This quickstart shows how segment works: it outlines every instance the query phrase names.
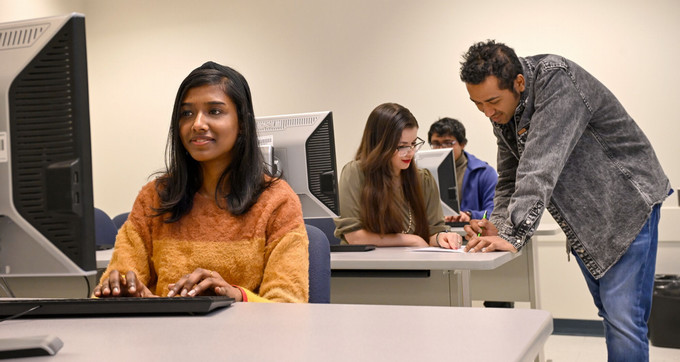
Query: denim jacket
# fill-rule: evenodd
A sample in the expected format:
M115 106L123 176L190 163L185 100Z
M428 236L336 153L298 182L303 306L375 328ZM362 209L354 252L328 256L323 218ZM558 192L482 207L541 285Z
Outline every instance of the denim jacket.
M546 207L567 236L567 252L571 248L579 256L593 276L599 279L624 253L643 227L655 204L661 203L670 192L670 182L663 170L648 139L612 93L595 78L575 63L557 55L539 55L520 59L526 84L513 120L503 125L493 123L498 149L497 162L499 178L494 201L495 207L490 219L499 229L499 235L520 250L533 234Z

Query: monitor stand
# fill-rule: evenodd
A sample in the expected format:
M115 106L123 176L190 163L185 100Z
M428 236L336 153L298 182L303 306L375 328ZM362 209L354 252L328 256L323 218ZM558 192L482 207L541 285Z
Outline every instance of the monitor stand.
M0 298L16 297L17 298L89 298L93 290L97 283L96 274L85 276L52 276L48 277L28 276L17 277L13 276L0 275Z

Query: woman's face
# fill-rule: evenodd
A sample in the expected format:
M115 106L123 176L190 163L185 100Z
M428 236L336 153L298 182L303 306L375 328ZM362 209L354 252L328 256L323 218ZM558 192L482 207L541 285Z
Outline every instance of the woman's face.
M406 169L410 166L415 153L413 149L409 148L407 152L403 155L400 155L400 152L395 148L391 161L394 172L394 175L399 175L401 171ZM417 134L418 128L414 127L412 128L407 128L403 130L397 147L412 146L416 144L417 140Z
M233 148L239 133L238 115L236 107L232 101L224 92L221 85L203 85L188 90L180 106L179 130L182 142L185 148L193 158L205 167L214 167L217 173L225 169L231 162L233 155Z

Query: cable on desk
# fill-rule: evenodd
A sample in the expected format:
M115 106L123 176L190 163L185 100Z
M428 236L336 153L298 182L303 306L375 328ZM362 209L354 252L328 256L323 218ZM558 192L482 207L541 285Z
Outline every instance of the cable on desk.
M2 322L18 318L37 309L41 307L41 305L37 305L33 307L28 309L28 310L18 313L0 320L0 322Z

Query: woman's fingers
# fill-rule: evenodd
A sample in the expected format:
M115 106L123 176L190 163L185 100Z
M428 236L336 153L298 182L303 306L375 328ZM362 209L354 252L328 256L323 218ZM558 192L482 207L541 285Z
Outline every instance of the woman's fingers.
M457 249L461 247L462 243L462 238L459 234L453 233L447 233L447 240L450 249Z
M222 284L225 282L217 272L210 270L201 268L197 268L195 271L180 278L176 283L168 285L169 290L168 297L171 297L176 295L185 296L196 296L207 290L212 290L215 284Z
M118 270L114 270L109 273L109 277L103 280L100 284L95 287L94 292L94 296L98 297L119 296L121 292L121 275Z
M137 293L137 287L138 283L135 272L133 271L129 271L123 275L123 277L125 281L124 288L126 288L126 290L127 294L131 295L135 295L136 291Z

